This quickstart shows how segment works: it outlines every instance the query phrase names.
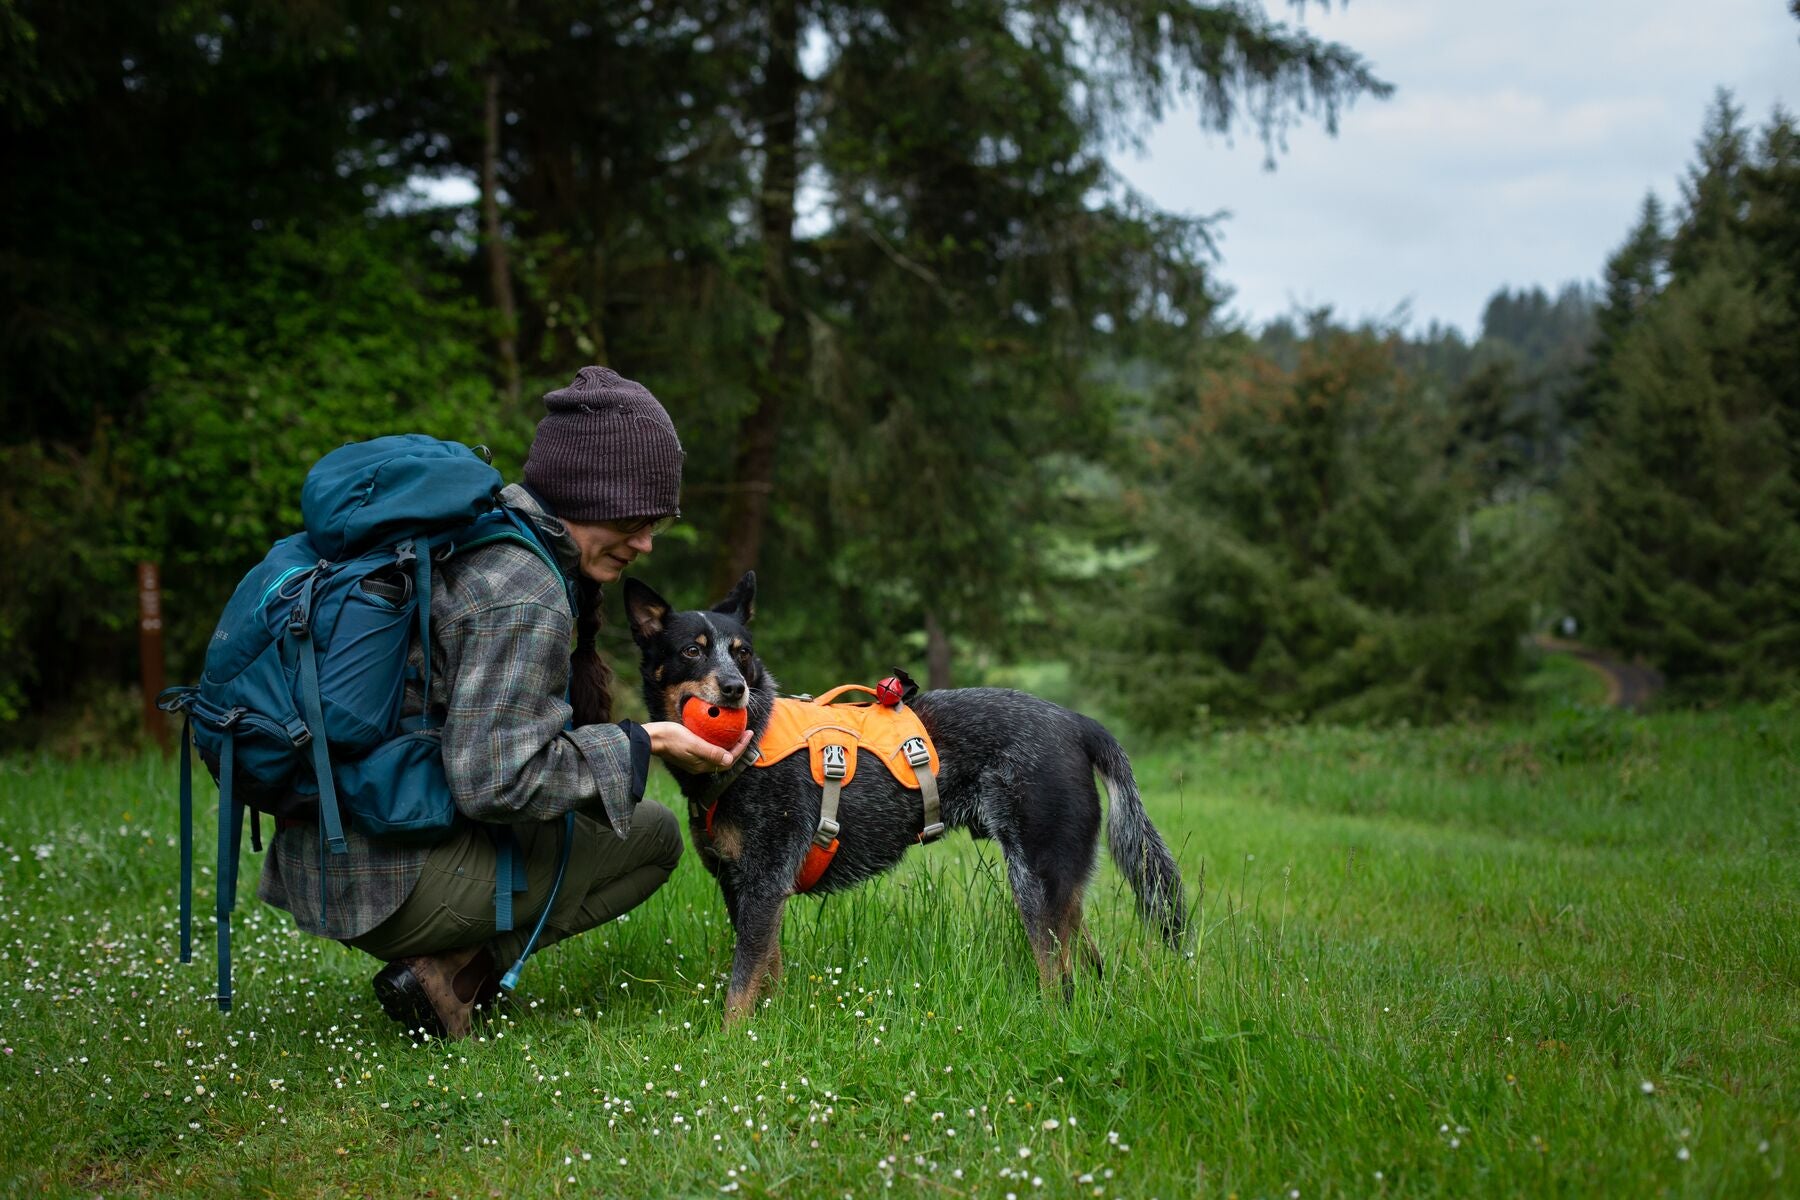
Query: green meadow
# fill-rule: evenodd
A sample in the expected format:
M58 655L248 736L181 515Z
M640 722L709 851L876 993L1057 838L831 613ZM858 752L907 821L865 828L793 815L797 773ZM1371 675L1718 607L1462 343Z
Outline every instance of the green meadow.
M237 914L237 1006L227 1015L212 1006L211 870L198 872L196 962L176 963L176 774L173 762L0 761L0 1191L13 1195L860 1196L1737 1196L1800 1195L1800 717L1789 707L1630 717L1563 701L1509 722L1416 729L1302 728L1214 734L1183 748L1131 744L1147 805L1184 867L1197 935L1191 956L1175 956L1148 940L1109 861L1089 892L1089 916L1108 961L1104 981L1083 976L1072 1004L1042 998L995 853L958 833L857 894L792 902L784 934L787 974L751 1023L726 1033L719 1018L731 938L716 891L690 854L665 890L625 920L546 954L529 968L514 1001L465 1043L412 1045L384 1018L368 990L375 962L309 936L246 894ZM208 868L213 827L203 810L196 837Z

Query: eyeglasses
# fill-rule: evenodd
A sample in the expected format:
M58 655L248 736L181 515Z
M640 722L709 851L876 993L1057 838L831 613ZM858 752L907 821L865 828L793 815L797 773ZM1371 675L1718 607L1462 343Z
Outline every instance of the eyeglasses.
M679 512L659 517L645 517L625 518L604 523L621 535L627 537L636 537L646 533L652 536L660 536L675 524L679 518Z

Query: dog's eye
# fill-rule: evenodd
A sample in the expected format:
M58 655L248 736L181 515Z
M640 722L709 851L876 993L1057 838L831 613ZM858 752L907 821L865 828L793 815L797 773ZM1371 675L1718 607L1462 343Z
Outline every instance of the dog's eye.
M692 660L696 660L702 657L703 652L700 646L696 644L690 644L683 649L682 653L685 658Z
M733 649L735 657L740 661L747 661L751 657L751 653L747 647L739 646Z

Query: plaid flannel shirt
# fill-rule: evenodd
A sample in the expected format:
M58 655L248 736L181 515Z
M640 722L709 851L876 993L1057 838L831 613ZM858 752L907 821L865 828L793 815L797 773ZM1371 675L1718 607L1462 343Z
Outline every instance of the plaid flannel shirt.
M563 581L527 546L504 542L477 548L433 569L431 706L441 728L446 775L456 806L469 819L498 824L558 820L570 809L602 812L620 839L627 836L642 783L641 768L634 772L632 737L618 725L598 724L565 729L572 711L565 701L574 631ZM293 914L297 926L342 940L369 932L399 908L416 884L431 848L374 841L345 826L348 854L329 856L324 868L326 911L321 922L321 855L318 823L298 823L278 830L268 850L258 897ZM532 522L567 573L575 571L579 552L565 529L522 486L506 487L501 499ZM403 711L416 715L422 708L418 681L408 682ZM415 635L411 663L422 665Z

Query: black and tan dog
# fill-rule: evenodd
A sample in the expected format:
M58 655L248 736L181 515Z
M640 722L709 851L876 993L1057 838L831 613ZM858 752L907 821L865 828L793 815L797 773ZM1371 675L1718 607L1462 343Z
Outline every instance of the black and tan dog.
M1142 807L1127 755L1098 722L1032 696L1007 689L975 688L921 692L909 702L937 746L943 823L998 843L1043 985L1070 993L1074 947L1098 974L1100 953L1082 924L1082 896L1093 869L1101 815L1094 774L1104 777L1110 797L1109 850L1135 891L1139 913L1173 948L1181 945L1186 919L1180 878L1172 856ZM717 799L710 836L703 825L715 777L674 773L689 803L691 832L702 860L719 883L737 938L726 1009L728 1024L751 1013L763 982L780 976L779 929L784 906L818 825L822 796L803 753L766 767L743 771ZM676 611L651 588L627 579L624 600L641 659L645 698L652 720L673 720L690 695L726 707L748 707L748 726L760 735L770 719L777 685L754 652L750 631L756 577L751 572L711 611ZM872 766L841 792L839 850L812 891L823 894L853 886L893 867L921 833L919 794L905 790L884 770Z

